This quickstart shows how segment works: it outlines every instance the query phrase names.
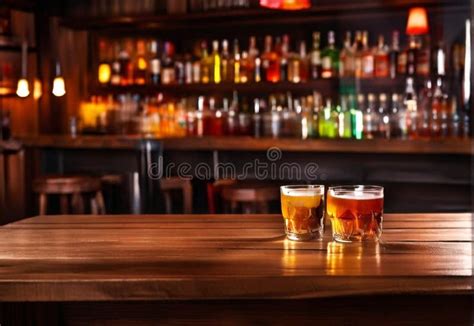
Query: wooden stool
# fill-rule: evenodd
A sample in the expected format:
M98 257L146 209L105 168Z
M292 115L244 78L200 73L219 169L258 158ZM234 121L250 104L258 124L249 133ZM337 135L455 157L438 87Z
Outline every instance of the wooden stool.
M228 213L230 207L230 213L237 213L240 205L242 208L242 213L246 214L255 213L268 214L269 210L269 202L274 201L278 201L280 198L280 192L278 187L262 183L256 183L238 182L231 185L222 187L221 196L224 202L224 211Z
M84 196L90 195L91 214L105 214L105 206L101 188L101 182L100 178L84 176L47 176L36 179L33 184L33 191L39 195L39 211L40 215L46 215L48 202L48 195L60 195L60 210L61 214L69 214L69 196L71 196L71 210L73 214L83 214L85 210L84 207Z
M183 214L192 214L192 186L190 180L186 180L178 177L169 177L171 178L160 179L160 188L163 195L164 196L165 208L167 214L171 214L173 210L172 209L172 199L171 192L175 190L181 191L182 196L183 208Z

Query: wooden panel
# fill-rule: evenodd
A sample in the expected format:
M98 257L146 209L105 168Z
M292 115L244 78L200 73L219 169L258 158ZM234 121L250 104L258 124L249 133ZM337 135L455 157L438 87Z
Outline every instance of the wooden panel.
M414 214L386 215L384 222L385 229L381 244L360 244L342 245L331 241L329 226L323 241L299 243L286 240L283 234L283 222L280 215L161 215L138 216L134 215L112 216L46 216L32 218L8 225L0 229L0 258L3 266L0 270L0 300L47 300L125 300L265 298L312 298L348 295L405 293L472 294L472 226L470 214Z
M182 150L203 151L218 150L241 151L265 151L272 147L277 147L283 151L343 153L376 153L413 154L459 154L470 155L472 143L470 139L448 139L436 141L420 140L405 141L401 140L386 140L382 139L374 140L335 140L324 139L310 140L292 139L288 138L275 140L270 138L259 139L250 137L188 137L180 138L155 139L163 141L164 150ZM74 138L67 136L42 135L38 137L22 139L27 147L82 148L135 148L145 138L137 136L82 136Z

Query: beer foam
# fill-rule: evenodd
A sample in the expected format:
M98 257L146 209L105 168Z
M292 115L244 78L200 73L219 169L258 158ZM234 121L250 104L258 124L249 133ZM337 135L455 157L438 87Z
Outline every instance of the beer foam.
M322 195L319 189L315 188L314 190L306 189L297 190L295 189L284 189L282 192L283 194L287 196L302 197L307 197L318 196Z
M341 194L337 194L331 193L331 196L335 198L345 199L360 200L364 200L379 199L383 198L383 194L379 193L374 193L358 191L354 191L345 191Z

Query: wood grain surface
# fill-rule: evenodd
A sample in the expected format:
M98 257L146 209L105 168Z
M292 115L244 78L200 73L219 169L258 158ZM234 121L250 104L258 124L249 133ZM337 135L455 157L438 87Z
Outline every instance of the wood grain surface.
M0 227L0 301L48 301L133 300L272 298L315 298L354 295L393 294L467 294L472 292L472 233L471 214L461 214L419 214L385 215L384 232L381 244L339 244L331 241L328 226L323 241L307 242L292 242L283 237L283 222L280 215L161 215L83 216L44 216L31 218Z
M146 139L150 140L163 141L164 150L181 150L200 151L219 150L240 151L244 150L261 151L275 146L284 151L315 152L377 153L436 154L463 154L468 155L472 153L472 142L468 139L448 139L435 141L431 140L387 140L383 139L371 140L349 140L341 139L337 140L321 139L310 140L292 139L278 139L264 138L258 139L250 137L204 137L168 138L164 139L152 138L145 138L138 136L81 136L73 138L69 136L49 135L43 135L33 138L27 138L21 139L27 147L50 148L67 148L74 149L85 148L98 149L103 148L126 149L134 149L138 147L140 141Z

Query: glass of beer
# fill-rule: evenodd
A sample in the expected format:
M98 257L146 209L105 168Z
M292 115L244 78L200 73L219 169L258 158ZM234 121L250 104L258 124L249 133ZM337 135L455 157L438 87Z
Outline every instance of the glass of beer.
M281 205L282 213L285 223L285 230L288 240L305 241L315 239L322 238L324 230L324 185L289 185L280 187L281 193Z
M331 220L333 239L339 242L347 242L371 240L378 241L382 233L384 190L382 186L362 185L352 185L350 186L343 186L329 187L327 195L327 216Z

